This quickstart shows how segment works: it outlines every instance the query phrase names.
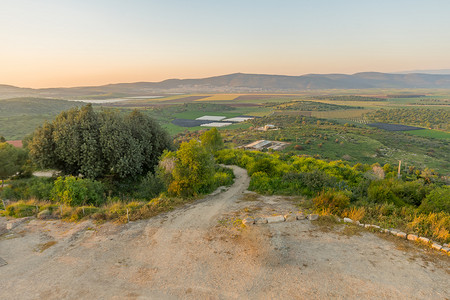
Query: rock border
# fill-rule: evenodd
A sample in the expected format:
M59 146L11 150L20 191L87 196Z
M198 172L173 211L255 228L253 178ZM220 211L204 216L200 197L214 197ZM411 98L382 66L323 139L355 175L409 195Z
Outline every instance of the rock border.
M440 244L425 237L420 236L413 234L408 234L392 228L388 229L372 224L363 224L358 221L354 221L349 218L344 218L343 220L339 219L341 222L353 224L362 227L366 229L374 229L382 233L386 233L400 238L408 241L412 241L423 244L430 247L430 248L450 255L450 245L446 244L440 245ZM253 217L248 217L242 220L243 225L247 226L263 224L267 224L287 222L302 220L306 219L310 221L318 220L319 215L315 214L309 214L305 216L302 212L298 213L292 213L285 215L275 215L263 217L251 218Z

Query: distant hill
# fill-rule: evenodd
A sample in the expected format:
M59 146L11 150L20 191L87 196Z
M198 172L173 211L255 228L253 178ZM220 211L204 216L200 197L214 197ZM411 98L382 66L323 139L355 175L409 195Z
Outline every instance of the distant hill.
M395 74L408 74L413 73L430 74L446 74L446 75L450 74L450 69L431 69L427 70L426 69L422 70L415 70L405 71L395 72Z
M382 88L441 88L450 89L450 75L413 73L403 74L394 74L371 72L364 72L351 75L339 74L310 74L299 76L269 75L259 74L246 74L240 73L197 79L171 79L159 82L144 82L112 84L99 86L64 88L34 89L19 88L11 86L0 85L0 99L10 98L11 95L28 96L55 97L54 98L91 96L107 94L148 95L162 93L181 92L185 93L194 92L292 92L308 90L331 89L359 89Z

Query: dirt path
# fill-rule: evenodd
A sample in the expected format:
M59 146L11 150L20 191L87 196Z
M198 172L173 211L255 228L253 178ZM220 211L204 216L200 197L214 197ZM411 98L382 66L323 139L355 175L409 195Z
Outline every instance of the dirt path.
M354 232L341 225L332 226L306 221L289 222L257 226L244 229L233 225L233 220L248 214L252 215L289 212L295 209L290 201L282 197L244 197L249 180L245 170L233 166L236 176L235 184L226 191L157 217L123 225L105 224L97 227L90 222L74 223L32 220L19 226L0 237L0 255L8 264L0 268L0 299L250 299L320 299L339 298L362 299L448 299L450 291L449 257L392 238L388 239L358 229ZM6 218L0 218L0 227L6 223Z

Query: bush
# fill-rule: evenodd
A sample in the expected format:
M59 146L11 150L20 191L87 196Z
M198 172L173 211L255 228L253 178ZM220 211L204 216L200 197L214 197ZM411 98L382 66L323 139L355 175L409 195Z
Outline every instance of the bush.
M136 188L135 192L133 193L134 197L141 199L151 199L159 195L165 188L164 182L162 180L159 176L155 176L153 173L149 172L145 177L143 177L140 183Z
M233 182L233 178L229 173L221 172L216 172L213 179L215 186L219 187L220 186L228 186L232 184Z
M395 185L397 184L396 180L375 180L377 181L372 181L367 190L369 200L375 203L381 204L384 203L393 203L396 205L401 206L405 204L395 193L396 188Z
M330 190L328 191L321 192L318 196L313 199L313 202L316 208L320 209L320 210L328 212L332 214L341 214L345 208L349 207L350 201L350 197L345 193L341 191Z
M265 172L266 174L275 175L275 168L274 164L270 158L263 158L258 160L252 164L248 171L250 175L257 172Z
M103 196L104 188L101 182L95 181L94 180L77 178L73 176L69 176L67 177L59 177L55 182L54 187L52 191L53 195L53 200L71 206L79 206L88 204L91 205L98 206L106 202Z
M6 215L11 216L18 218L26 217L35 215L37 212L36 205L24 202L25 201L20 201L15 203L8 206L7 205L6 211Z
M28 199L49 200L51 197L51 191L53 187L53 178L45 178L33 177L35 178L12 180L10 182L10 186L4 187L0 192L0 197L5 199L22 200Z
M445 212L450 214L450 187L446 186L442 186L444 187L439 187L430 192L426 197L422 203L419 208L421 211L429 213L434 212Z

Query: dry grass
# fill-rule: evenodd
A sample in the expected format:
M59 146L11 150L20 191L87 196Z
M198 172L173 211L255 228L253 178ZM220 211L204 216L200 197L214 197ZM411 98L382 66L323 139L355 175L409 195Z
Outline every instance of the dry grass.
M334 231L335 227L338 223L337 219L335 216L329 215L322 215L324 216L320 216L317 220L310 222L313 224L319 227L319 230L323 232L329 232Z
M339 234L342 235L349 237L354 236L361 236L361 232L364 230L361 227L352 225L348 225L344 227L343 230L339 231Z
M357 221L361 221L362 219L365 215L365 208L363 207L355 208L357 207L353 207L349 210L344 212L344 216L349 218L356 222Z

